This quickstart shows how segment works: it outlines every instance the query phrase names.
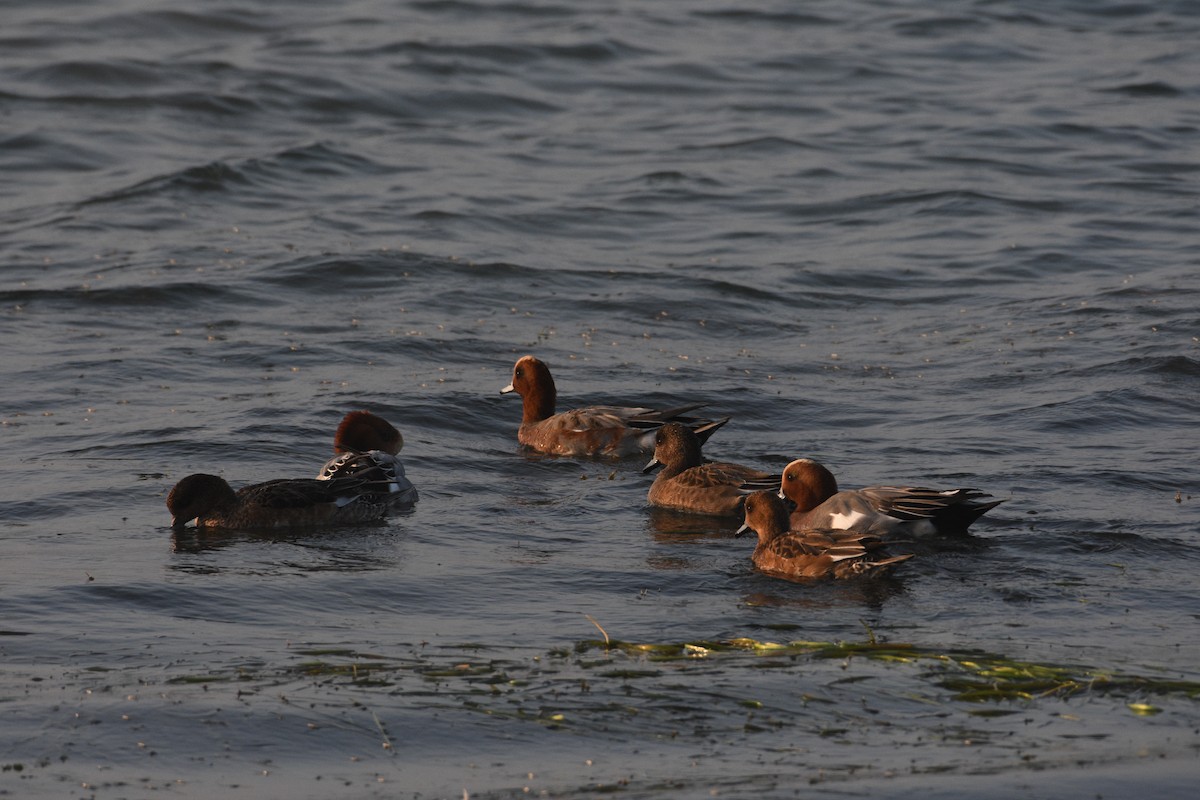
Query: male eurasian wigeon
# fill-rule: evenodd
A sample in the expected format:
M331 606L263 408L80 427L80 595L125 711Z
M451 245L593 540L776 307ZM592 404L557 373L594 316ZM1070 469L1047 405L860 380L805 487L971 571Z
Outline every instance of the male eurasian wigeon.
M401 509L413 506L419 498L414 485L406 478L404 468L396 455L403 446L403 437L396 428L379 416L367 411L354 411L345 415L335 433L334 444L335 455L319 471L316 479L321 480L350 476L366 478L387 488L385 500L392 509Z
M334 436L334 453L378 451L379 450L394 455L398 454L405 444L401 432L386 420L372 412L361 410L347 413L339 424Z
M666 422L675 421L685 424L704 440L728 421L728 417L716 421L685 416L703 404L692 404L670 409L657 409L637 407L593 406L556 413L556 385L546 364L528 354L515 363L511 382L501 390L501 394L517 392L523 399L523 417L518 433L518 442L532 449L543 453L572 456L591 455L623 456L650 451L654 446L654 432Z
M883 540L876 534L851 530L811 529L789 530L789 514L783 500L773 492L761 491L748 495L744 502L744 523L735 535L740 537L752 531L757 534L758 541L752 556L753 563L761 571L769 575L791 579L846 578L883 572L910 558L912 554L890 556L880 550L885 546Z
M280 479L247 486L235 492L222 477L206 474L193 474L179 481L169 493L166 503L172 515L172 527L181 529L194 518L198 527L215 527L235 529L302 528L367 522L382 519L388 510L388 503L380 500L387 495L387 489L364 477L340 477L327 480L305 479Z
M648 472L661 465L663 469L656 477L648 492L648 501L651 505L677 510L719 516L738 516L746 493L741 487L745 482L763 480L770 477L769 473L736 464L705 461L702 455L700 438L687 427L675 421L662 426L655 435L654 456L642 471Z
M849 529L883 535L922 536L938 533L963 533L974 521L1004 500L983 500L992 496L975 489L965 488L943 490L915 487L870 486L860 489L839 491L836 480L827 468L812 459L798 459L789 464L782 473L779 496L795 503L790 519L792 529L811 528Z

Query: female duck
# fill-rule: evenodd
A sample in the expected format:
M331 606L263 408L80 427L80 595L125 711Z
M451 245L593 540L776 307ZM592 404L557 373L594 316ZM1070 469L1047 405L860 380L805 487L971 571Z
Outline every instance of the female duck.
M367 522L382 519L388 510L387 488L365 477L338 477L327 480L305 479L281 479L247 486L235 492L225 480L218 476L206 474L193 474L179 481L169 493L166 504L172 516L172 527L181 529L194 519L198 527L217 527L231 529L305 528Z
M665 423L673 420L686 424L705 440L729 418L714 421L684 416L702 405L694 404L663 410L639 407L593 406L556 413L556 387L548 367L537 358L527 355L515 362L511 383L500 390L501 394L516 392L523 399L523 415L517 441L531 449L548 454L575 456L597 455L624 456L648 451L654 447L654 432Z
M744 503L744 523L735 535L742 536L752 531L758 535L758 542L752 556L753 563L760 571L773 576L791 579L847 578L881 573L910 558L911 554L889 556L878 552L883 546L883 540L875 534L846 530L824 530L814 529L789 531L787 510L782 499L772 492L760 491L747 496Z
M746 494L741 485L749 481L760 481L770 477L769 473L736 464L705 461L702 455L700 438L686 426L676 422L671 422L662 426L655 435L654 456L642 471L648 472L661 465L663 469L656 477L648 492L648 501L651 505L682 511L721 516L738 516L741 512L741 506Z

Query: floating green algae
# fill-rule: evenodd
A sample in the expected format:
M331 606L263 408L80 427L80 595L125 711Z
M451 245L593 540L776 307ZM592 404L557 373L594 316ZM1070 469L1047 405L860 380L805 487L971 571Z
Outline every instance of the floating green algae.
M603 641L587 640L577 643L576 652L580 654L599 649L641 656L652 662L666 662L719 657L724 654L748 653L767 658L862 659L900 665L926 665L929 669L927 675L934 683L954 693L953 699L970 702L1013 700L1033 700L1040 697L1066 697L1085 692L1124 697L1142 694L1168 694L1200 698L1200 682L1115 673L1086 666L1039 663L1015 659L981 650L941 650L908 643L877 643L872 639L866 642L836 642L804 641L772 642L745 638L685 643L633 643L616 640ZM1161 709L1141 703L1130 703L1128 708L1136 714L1146 716L1158 713Z
M497 659L496 648L480 646L452 652L421 650L396 658L344 648L314 648L295 651L304 658L282 667L252 669L242 665L225 674L183 675L168 680L176 684L265 681L277 684L298 679L314 683L352 686L359 690L466 698L484 695L507 695L521 702L547 694L552 700L565 693L588 695L593 691L633 691L653 702L664 679L713 671L716 675L734 670L794 670L808 663L865 661L904 673L948 694L949 699L979 706L1010 701L1029 703L1045 698L1065 699L1085 693L1122 699L1132 715L1151 717L1163 710L1145 701L1150 696L1200 697L1200 682L1123 673L1080 665L1045 663L1016 659L984 650L942 649L901 642L878 642L870 635L867 641L845 642L797 640L776 642L745 638L664 643L592 639L578 642L572 647ZM562 723L541 709L517 714L518 718ZM743 709L760 710L762 702L744 695L730 700ZM908 699L935 705L946 700L915 691ZM845 674L835 684L856 683L872 679L868 674ZM821 696L805 693L799 697L805 704L826 702ZM1007 713L972 709L972 716L994 716Z

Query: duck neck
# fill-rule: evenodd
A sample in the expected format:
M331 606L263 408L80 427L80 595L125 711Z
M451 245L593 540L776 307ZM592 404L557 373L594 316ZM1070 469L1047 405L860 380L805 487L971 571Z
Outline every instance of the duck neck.
M236 508L238 501L237 493L224 481L218 479L211 482L197 499L191 510L195 512L191 517L196 519L198 526L203 526L207 520L217 520L217 524Z
M765 516L758 529L759 546L763 547L775 539L788 533L790 525L788 512L781 502L771 504L770 514Z
M238 502L238 498L236 492L227 484L222 485L214 488L214 492L211 496L211 512L222 513L228 511L236 506Z
M680 440L678 449L673 453L674 457L664 463L663 474L668 478L676 476L691 468L699 466L705 463L698 441L691 435Z
M556 391L552 386L548 388L542 387L535 387L531 389L530 393L523 397L523 423L532 423L541 421L554 415L556 406Z

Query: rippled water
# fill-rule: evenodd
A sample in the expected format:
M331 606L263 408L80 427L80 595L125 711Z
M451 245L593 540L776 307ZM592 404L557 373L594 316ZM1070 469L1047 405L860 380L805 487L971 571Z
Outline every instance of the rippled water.
M15 471L0 489L0 795L16 797L219 797L704 796L1192 796L1200 738L1194 684L1199 678L1197 399L1200 394L1200 56L1195 3L1063 2L621 3L399 2L201 4L19 1L6 4L0 42L0 325L4 334L2 439ZM755 574L731 524L648 510L640 463L532 457L515 445L520 401L497 393L526 351L552 365L562 405L585 401L700 402L735 419L709 443L709 455L775 470L801 454L824 460L847 486L892 482L977 486L1007 499L965 539L926 549L884 582L797 586ZM235 484L316 472L342 413L369 407L404 430L406 470L422 492L416 511L373 527L294 536L171 534L165 491L188 472L218 471ZM970 700L955 682L975 652L1142 680L1130 687ZM912 644L920 658L895 660L728 648L736 640ZM696 646L671 659L652 649L605 648L601 630L615 641Z

